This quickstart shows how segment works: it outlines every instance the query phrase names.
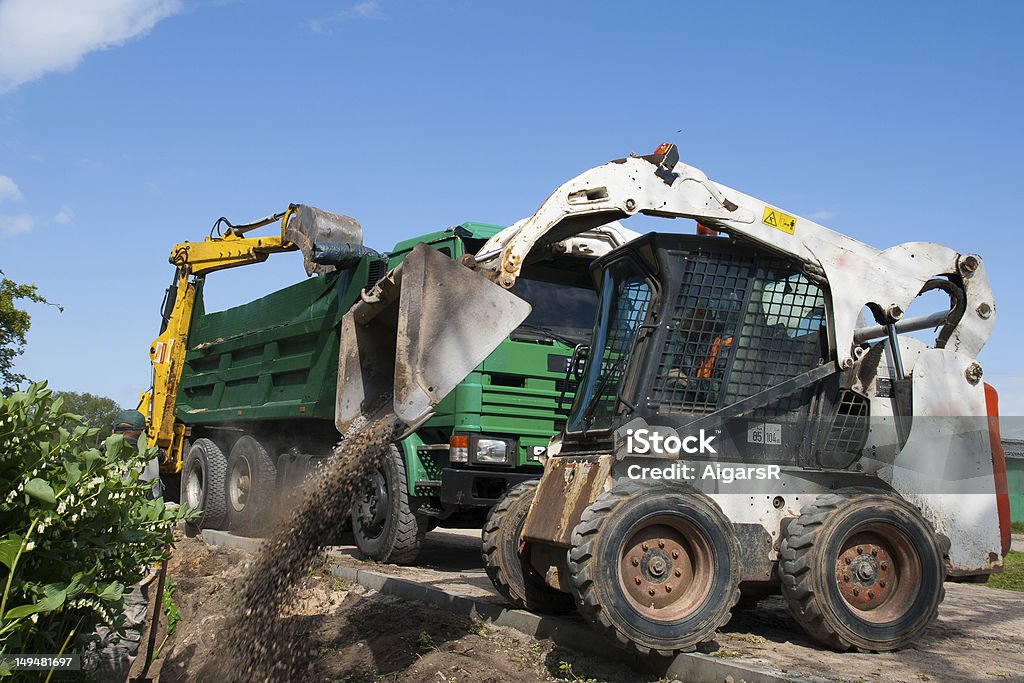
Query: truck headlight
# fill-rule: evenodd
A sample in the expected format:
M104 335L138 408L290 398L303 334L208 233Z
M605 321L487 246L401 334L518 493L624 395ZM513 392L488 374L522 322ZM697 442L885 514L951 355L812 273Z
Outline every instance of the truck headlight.
M475 464L488 465L507 465L514 464L515 444L513 440L480 435L471 437L469 447L470 460Z

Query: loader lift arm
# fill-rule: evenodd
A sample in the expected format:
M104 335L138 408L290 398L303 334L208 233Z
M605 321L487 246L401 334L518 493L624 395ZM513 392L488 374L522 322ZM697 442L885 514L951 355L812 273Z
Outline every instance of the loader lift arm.
M183 241L173 247L168 261L175 266L175 277L167 290L163 308L160 333L148 348L153 371L151 390L141 394L138 410L146 417L148 443L164 450L161 470L174 472L181 471L185 425L175 420L174 409L187 349L191 322L198 285L209 273L264 262L272 254L299 250L303 252L307 274L324 271L313 260L314 245L326 242L362 243L361 227L354 219L330 213L304 205L291 204L286 210L245 225L233 225L224 218L218 219L210 235L200 242ZM255 237L246 236L249 232L279 221L281 234ZM222 222L228 227L224 233L212 234Z
M880 250L806 219L710 180L703 172L680 161L675 145L665 143L652 154L616 160L588 170L557 188L532 215L491 239L475 258L485 275L508 290L514 285L527 254L538 245L551 243L637 213L668 218L684 217L698 220L698 224L756 244L802 262L807 270L828 279L835 318L831 343L841 369L853 367L859 315L866 305L881 326L896 325L913 300L937 278L950 279L963 289L967 303L945 321L946 344L976 357L990 334L995 320L995 304L981 258L931 243L907 243Z

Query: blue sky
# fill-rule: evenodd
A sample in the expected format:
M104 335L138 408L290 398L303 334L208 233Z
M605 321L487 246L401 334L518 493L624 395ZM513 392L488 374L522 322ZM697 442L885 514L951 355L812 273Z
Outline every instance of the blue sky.
M722 182L879 247L920 239L983 255L996 293L999 322L982 359L986 377L1003 395L1003 412L1024 415L1024 367L1016 351L1024 334L1019 226L1024 140L1021 128L1024 5L945 3L442 2L435 0L324 2L145 0L0 0L0 269L18 282L33 282L65 311L35 306L28 347L16 368L62 389L100 393L132 406L149 381L147 348L158 329L160 300L173 272L166 259L174 241L203 238L218 215L243 223L301 201L360 219L368 245L387 250L398 239L469 220L508 224L531 213L553 188L584 169L633 152L646 153L664 139L679 144L682 158ZM288 253L264 265L210 276L207 299L218 308L243 301L302 278L301 257ZM690 230L688 222L662 228Z

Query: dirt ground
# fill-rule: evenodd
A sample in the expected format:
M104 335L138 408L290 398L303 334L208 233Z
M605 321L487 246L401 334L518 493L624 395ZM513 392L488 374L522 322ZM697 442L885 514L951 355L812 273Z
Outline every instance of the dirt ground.
M328 564L312 568L297 590L298 600L283 618L295 621L301 638L312 640L318 655L311 663L307 681L445 683L522 681L527 683L557 681L628 683L653 680L650 676L634 673L612 663L563 651L546 641L538 641L511 629L472 621L420 603L409 602L350 585L330 575ZM241 550L208 546L199 539L180 538L169 567L168 579L176 584L175 600L182 618L150 670L150 678L161 683L210 680L217 677L224 658L222 633L232 606L238 599L234 583L241 576L250 554Z
M298 602L282 617L294 621L300 637L313 644L316 655L306 680L357 683L373 681L451 683L498 681L608 683L652 682L658 678L601 658L575 653L508 628L472 621L433 607L377 593L331 576L327 562L310 570L297 590ZM765 598L756 608L739 612L704 651L708 654L798 676L819 677L831 681L893 683L1003 681L1024 681L1024 594L974 585L947 584L947 596L937 621L913 647L894 653L839 653L823 649L802 634L778 597ZM161 682L218 680L225 655L222 636L232 607L238 603L236 584L251 554L242 550L208 546L199 539L180 538L169 569L182 619L150 670L150 679ZM479 600L498 602L480 565L477 532L438 530L429 534L418 568L409 568L365 562L352 547L333 548L330 562L396 575Z
M754 608L738 612L712 642L700 647L703 653L792 675L852 683L918 683L923 680L956 683L1024 681L1024 593L991 588L981 585L946 583L946 595L937 620L912 647L889 653L840 653L823 648L806 636L788 613L781 597L767 597ZM479 552L479 531L439 529L429 533L417 567L399 567L362 561L357 550L351 547L338 548L334 556L339 563L422 582L455 594L500 603L482 569Z

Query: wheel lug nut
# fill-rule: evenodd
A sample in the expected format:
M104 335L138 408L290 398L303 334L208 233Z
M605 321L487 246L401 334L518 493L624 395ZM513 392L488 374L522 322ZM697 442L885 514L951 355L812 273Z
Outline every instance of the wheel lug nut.
M858 546L856 550L856 551L858 555L863 554L863 548L859 546Z
M854 589L853 591L853 595L856 596L860 595L859 594L859 590L858 589Z
M843 578L844 582L848 582L850 580L850 576L847 574L848 575L844 575Z
M886 586L886 582L883 580L882 579L879 583L880 588L885 588Z
M637 567L639 564L639 560L635 558L632 558L631 563L634 567Z
M672 589L671 585L666 585L665 588L666 592L669 593L673 590Z
M848 557L846 557L845 560L845 564L850 565L852 562L852 560Z
M658 544L659 548L664 549L665 545L665 543L663 540L659 540Z
M643 543L641 547L644 552L645 550L645 552L649 550L649 546L646 542L644 543Z
M872 548L871 550L871 554L872 556L876 556L878 555L878 551L877 548Z
M649 590L649 595L653 597L656 593L654 589L653 588Z
M868 592L868 597L873 599L875 596L875 595L874 591L870 590Z
M673 574L677 577L681 577L681 571L680 569L676 569Z
M642 582L641 578L638 576L634 578L636 585L640 585Z
M882 562L880 566L881 571L885 571L889 568L888 567L887 563L883 562Z
M678 559L679 555L679 554L678 550L673 550L671 553L672 558L674 559Z

